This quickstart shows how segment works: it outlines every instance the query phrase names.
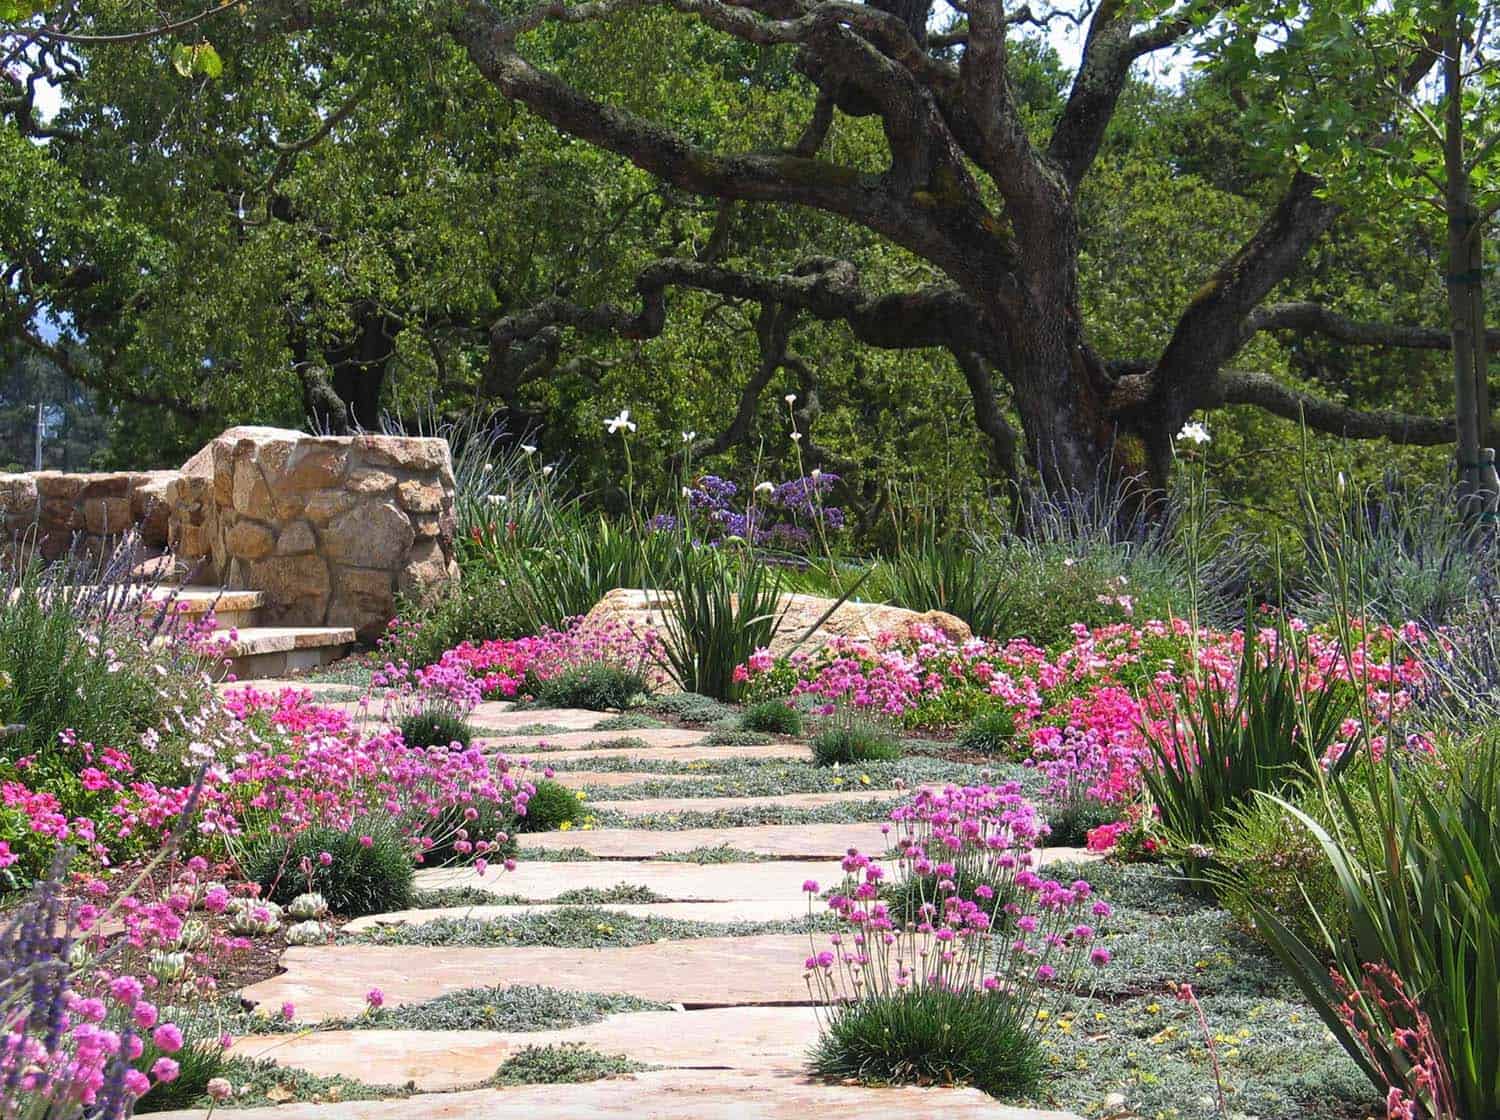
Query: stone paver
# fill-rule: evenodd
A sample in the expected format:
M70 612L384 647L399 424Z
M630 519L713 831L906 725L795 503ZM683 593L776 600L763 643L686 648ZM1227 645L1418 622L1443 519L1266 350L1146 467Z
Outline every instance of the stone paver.
M624 742L637 742L647 748L672 748L694 746L702 743L708 736L707 732L678 728L657 728L653 729L589 730L563 732L539 736L518 736L479 739L475 742L485 750L509 754L532 753L544 756L556 751L571 750L605 750Z
M514 704L504 701L490 701L479 704L469 716L469 721L476 729L501 735L511 733L517 728L535 724L563 727L569 730L586 730L608 717L607 713L578 709L536 709L516 710Z
M662 1002L704 1007L808 1003L809 993L800 971L810 943L806 935L765 935L656 942L639 946L583 950L546 947L449 947L362 945L288 947L280 959L285 972L242 990L242 996L254 1004L275 1008L291 1001L298 1020L314 1022L333 1017L359 1015L371 986L380 986L388 1006L422 1002L443 994L475 987L538 984L570 991L623 993Z
M795 809L810 809L843 804L862 804L874 801L892 804L911 795L911 791L882 790L874 787L860 787L854 790L745 797L666 797L625 800L597 800L590 802L591 809L597 812L609 811L628 816L664 815L767 807Z
M1070 1113L1024 1109L1005 1105L974 1089L826 1085L793 1073L731 1070L664 1070L580 1084L548 1084L415 1096L403 1099L322 1104L303 1103L234 1111L245 1120L573 1120L582 1116L594 1120L807 1120L811 1117L858 1116L862 1120L910 1120L940 1116L947 1120L1078 1120ZM204 1109L154 1113L156 1120L200 1120L208 1114Z
M786 901L767 899L649 903L620 903L586 904L592 908L634 917L653 917L700 922L765 922L799 918L807 913L806 898L790 897ZM358 918L342 926L342 932L354 934L382 926L420 924L441 919L488 921L497 919L516 918L574 908L579 904L547 904L489 905L403 910Z
M697 828L677 830L650 830L626 828L581 829L520 835L520 859L524 860L528 851L581 848L595 856L608 859L648 859L657 855L688 852L701 848L724 845L738 850L785 859L839 859L852 848L878 856L891 846L891 839L880 822L853 823L748 826L737 828Z
M813 756L811 747L796 743L776 743L761 745L739 746L719 746L703 744L694 746L665 748L659 747L633 748L617 746L608 750L558 750L531 754L542 764L566 761L584 761L596 763L605 757L647 761L668 761L681 764L734 759L778 759L792 761L810 761Z
M419 890L470 887L501 895L513 895L544 902L566 891L581 888L607 888L622 884L646 886L664 898L676 901L799 900L802 882L812 878L827 887L842 878L842 870L836 861L771 861L758 863L700 864L644 861L613 860L609 861L520 862L515 871L499 873L490 869L483 877L471 868L439 868L419 870L414 881Z
M618 1014L579 1028L530 1032L384 1030L318 1031L297 1035L250 1036L234 1041L231 1056L268 1060L323 1076L342 1076L374 1083L400 1086L412 1082L422 1091L450 1090L481 1084L513 1052L527 1046L582 1045L607 1054L619 1054L639 1063L674 1068L799 1071L818 1034L817 1011L809 1007L745 1007Z

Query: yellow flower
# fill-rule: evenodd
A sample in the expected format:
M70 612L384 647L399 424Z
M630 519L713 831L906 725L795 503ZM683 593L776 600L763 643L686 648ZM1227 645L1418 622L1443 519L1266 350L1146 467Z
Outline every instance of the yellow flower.
M865 774L861 774L859 779L862 784L867 786L871 784L871 780L869 776Z
M559 831L570 831L572 828L572 822L566 820L559 823Z
M1154 1001L1145 1008L1146 1012L1150 1014L1156 1014L1160 1012L1160 1005Z

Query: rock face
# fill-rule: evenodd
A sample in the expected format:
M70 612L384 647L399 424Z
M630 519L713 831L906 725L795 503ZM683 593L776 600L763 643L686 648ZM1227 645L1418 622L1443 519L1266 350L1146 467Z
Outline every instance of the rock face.
M222 582L229 587L263 590L270 598L263 612L268 621L284 626L350 626L364 639L377 638L394 612L397 594L426 598L459 575L454 555L454 482L445 440L378 436L325 437L278 429L245 427L227 430L186 465L176 493L184 505L182 543L204 545Z
M267 592L264 621L281 626L348 626L366 640L378 636L394 612L397 594L425 599L459 576L454 554L454 485L449 450L445 440L383 436L317 437L291 430L238 426L221 434L177 471L80 474L45 472L0 476L0 563L36 553L49 562L79 551L95 557L108 553L127 530L138 529L146 559L170 556L160 562L199 582Z
M781 599L782 615L769 649L778 656L791 652L801 641L803 650L813 651L837 638L872 640L883 634L907 635L926 625L951 639L960 642L973 637L969 625L955 616L942 611L918 612L888 605L845 601L828 615L836 600L804 594L788 594ZM671 595L647 590L621 588L609 592L586 616L584 627L613 623L629 626L639 631L663 629L663 607ZM802 642L809 629L813 634Z

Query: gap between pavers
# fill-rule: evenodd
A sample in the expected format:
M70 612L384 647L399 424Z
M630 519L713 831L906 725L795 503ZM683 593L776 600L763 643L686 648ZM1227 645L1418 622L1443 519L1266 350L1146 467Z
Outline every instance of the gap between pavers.
M1074 1114L1006 1106L975 1089L861 1086L820 1084L794 1073L726 1070L665 1070L578 1084L545 1084L417 1096L379 1101L356 1101L324 1104L302 1103L233 1111L245 1120L577 1120L586 1116L590 1120L807 1120L814 1117L857 1116L862 1120L924 1120L939 1116L947 1120L1079 1120ZM155 1120L203 1120L205 1109L154 1113Z
M663 797L626 800L596 800L589 802L589 807L596 812L613 812L628 816L665 815L767 807L794 809L814 809L828 806L874 802L891 805L912 796L913 791L862 787L850 790L761 796L727 796Z
M255 1005L275 1008L292 1002L297 1020L309 1022L361 1014L371 987L380 987L388 1007L423 1002L447 993L478 987L537 984L569 991L622 993L665 1003L707 1007L808 1003L810 998L801 967L811 943L806 935L761 935L660 941L644 945L581 950L550 947L500 947L345 945L288 947L281 957L283 973L242 990L241 996Z
M554 772L552 780L574 789L580 789L587 786L602 787L615 787L628 786L650 781L694 780L691 772L678 775L635 771L610 771L565 770ZM545 778L545 766L540 762L531 768L513 771L518 776L534 782Z
M470 887L498 895L512 895L545 902L569 890L584 888L605 889L623 884L643 886L672 901L720 901L767 900L783 902L800 899L801 884L808 879L819 881L825 888L842 879L842 869L836 861L773 861L752 863L696 864L678 862L617 860L613 861L520 862L514 871L502 872L492 868L482 875L468 866L418 870L413 884L420 890Z
M243 1037L234 1041L229 1055L255 1060L267 1059L321 1076L343 1076L375 1084L401 1086L410 1082L424 1092L460 1089L483 1084L512 1053L529 1046L579 1045L644 1064L680 1069L725 1069L799 1072L818 1034L817 1010L810 1007L747 1007L620 1013L590 1025L556 1030L503 1032L492 1031L354 1030Z
M522 917L584 907L632 917L669 919L698 922L770 922L801 918L808 913L806 900L790 896L786 901L772 899L646 903L624 903L480 905L395 911L358 918L341 927L341 933L356 934L384 926L423 924L441 919L484 921ZM820 913L827 908L819 905L815 911Z
M574 749L531 753L538 766L565 761L584 761L597 764L604 758L649 761L668 761L678 763L708 762L732 759L767 759L791 761L812 761L813 755L811 747L797 743L776 743L760 745L719 746L706 744L670 748L655 747L633 748L614 745L607 749L582 750ZM520 757L528 757L527 751L514 752ZM679 776L693 776L688 772Z
M621 742L638 742L648 748L675 748L701 745L708 736L707 732L680 728L650 728L646 729L594 730L571 731L540 735L479 738L475 744L490 753L550 755L554 752L568 750L605 750L618 747Z
M704 848L723 846L759 855L792 860L841 859L852 848L876 856L886 851L893 842L887 823L845 823L751 826L727 828L695 828L676 830L654 830L629 828L575 829L564 831L520 834L517 858L525 861L528 851L552 851L580 848L600 859L648 859L658 855L685 853Z

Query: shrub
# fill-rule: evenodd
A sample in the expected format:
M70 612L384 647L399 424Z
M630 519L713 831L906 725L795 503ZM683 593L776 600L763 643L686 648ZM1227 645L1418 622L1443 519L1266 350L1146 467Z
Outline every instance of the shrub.
M900 742L893 735L861 716L853 716L828 725L813 738L812 745L815 763L820 766L871 761L890 761L900 758L902 754Z
M1055 846L1080 847L1085 846L1089 832L1101 826L1110 824L1119 819L1120 809L1089 798L1084 798L1047 806L1045 814L1050 828L1049 843Z
M987 638L1001 636L1011 614L1007 604L1012 584L997 578L973 542L955 538L935 539L929 533L912 546L899 548L895 557L883 565L884 591L893 604L918 612L941 611L954 615L968 623L974 635Z
M796 735L801 733L803 724L802 713L782 700L766 700L751 705L741 714L740 725L743 730L773 734Z
M1220 900L1244 925L1252 928L1256 909L1272 914L1306 944L1319 944L1321 921L1334 936L1343 937L1348 933L1348 915L1333 865L1327 859L1314 833L1308 829L1299 813L1307 814L1326 828L1332 823L1319 798L1304 790L1288 791L1286 805L1276 799L1259 797L1231 813L1216 851L1220 871L1214 876Z
M1192 873L1209 867L1207 853L1214 848L1230 815L1261 792L1280 794L1313 775L1340 736L1341 725L1357 711L1351 690L1332 684L1314 691L1307 687L1293 641L1279 641L1263 662L1257 654L1266 644L1245 641L1236 680L1228 685L1211 678L1179 683L1177 716L1148 734L1156 765L1145 767L1141 775L1160 814L1164 832L1181 850L1182 863ZM1329 762L1330 776L1338 776L1360 753L1352 743Z
M182 1047L169 1056L178 1064L178 1076L170 1082L157 1082L137 1101L134 1112L139 1114L191 1108L206 1096L209 1081L222 1075L228 1062L218 1030L210 1031L188 1020L179 1024L183 1028L184 1040ZM149 1071L157 1059L167 1055L155 1045L150 1035L141 1035L143 1046L142 1055L132 1064L143 1073Z
M527 1046L518 1050L505 1060L494 1076L493 1083L499 1085L559 1084L585 1082L625 1075L651 1068L621 1055L609 1055L576 1043L541 1046Z
M403 909L410 903L413 880L413 862L407 844L394 830L369 822L346 831L321 825L305 829L289 839L269 836L251 844L241 862L244 877L260 885L263 897L284 905L301 893L312 891L322 894L335 914L352 917Z
M400 721L400 731L403 741L409 746L425 748L434 747L446 747L456 743L467 750L474 736L474 728L464 719L454 712L441 707L430 707L407 715Z
M580 821L584 816L584 806L582 798L573 790L549 778L535 782L535 793L527 802L526 813L519 817L516 824L516 832L537 832L558 830L564 823L570 824Z
M1015 744L1016 725L1013 712L1008 708L993 708L983 712L974 719L958 738L958 745L965 750L990 755L1010 752Z
M904 1084L968 1084L995 1097L1025 1093L1038 1085L1045 1063L1039 1038L1018 1020L1008 995L999 992L945 990L927 985L916 991L866 999L832 1011L808 1063L813 1074L832 1080Z
M561 708L578 708L597 711L628 708L648 691L647 681L641 672L628 667L606 662L593 662L566 668L559 675L543 680L528 680L526 690L532 694L534 703L539 706Z
M436 663L445 651L462 643L521 637L533 632L527 628L528 620L509 584L497 571L478 562L465 565L462 581L434 601L426 603L403 602L399 607L398 616L381 642L381 657L393 663L420 667Z

